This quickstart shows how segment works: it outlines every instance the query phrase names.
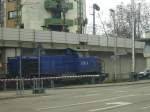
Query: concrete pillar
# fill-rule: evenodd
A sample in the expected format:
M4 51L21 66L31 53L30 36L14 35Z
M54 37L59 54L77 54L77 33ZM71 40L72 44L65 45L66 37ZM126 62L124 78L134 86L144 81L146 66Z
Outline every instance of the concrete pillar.
M150 70L150 57L147 57L146 60L146 68L149 68Z

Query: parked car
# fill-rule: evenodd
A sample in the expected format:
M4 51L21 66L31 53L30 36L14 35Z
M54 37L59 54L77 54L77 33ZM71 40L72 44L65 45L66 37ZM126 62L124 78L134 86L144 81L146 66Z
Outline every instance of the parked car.
M150 69L146 69L143 71L138 73L138 78L141 79L150 79Z

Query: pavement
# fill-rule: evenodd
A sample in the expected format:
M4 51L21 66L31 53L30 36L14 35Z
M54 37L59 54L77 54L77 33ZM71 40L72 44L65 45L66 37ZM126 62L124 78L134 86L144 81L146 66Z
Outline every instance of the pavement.
M144 84L150 84L150 80L137 80L139 81L127 82L113 83L108 83L98 84L94 84L84 85L80 86L82 85L72 86L58 87L56 88L61 89L75 89L78 88L76 89L81 88L87 88L100 87L104 87L117 86L131 85L136 85L141 84L139 85Z
M47 90L45 95L36 95L34 98L32 94L32 97L31 95L31 91L25 91L26 95L27 96L31 96L31 97L24 97L1 100L0 101L0 112L52 112L150 112L150 85L149 81L139 81L141 82L137 84L133 83L132 84L122 83L118 84L114 84L114 86L103 86L101 87L97 85L91 85L91 87L81 86L71 88L67 89L63 88L59 89L53 89ZM4 92L6 93L2 92L1 91L0 96L1 97L6 95L8 97L10 94L15 95L15 92Z
M52 89L72 89L87 88L92 88L103 87L118 86L132 85L136 85L141 84L139 85L144 84L150 84L150 80L138 80L140 81L130 82L115 83L111 83L97 84L91 84L87 85L89 84L83 85L68 86L62 87L56 87ZM0 91L0 100L11 99L20 98L27 97L44 96L51 95L51 88L49 92L49 89L46 89L46 94L32 94L32 90L24 90L22 94L18 94L21 92L17 91L6 91L8 90L4 91Z

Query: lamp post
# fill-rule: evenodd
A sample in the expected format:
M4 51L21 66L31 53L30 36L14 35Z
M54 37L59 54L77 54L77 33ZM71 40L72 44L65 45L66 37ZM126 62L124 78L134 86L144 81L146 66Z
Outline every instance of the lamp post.
M97 4L93 4L93 35L96 35L96 29L95 18L96 20L95 14L96 12L94 11L99 11L100 9L100 8Z
M132 9L131 7L132 11L131 9L132 13L132 71L134 74L135 70L135 31L134 33L135 28L134 23L135 25L135 4L134 0L131 0L131 5Z
M115 40L114 45L114 58L113 56L114 60L114 80L116 80L117 76L117 37L116 26L115 15L115 11L112 9L110 9L111 15L113 19L114 29Z

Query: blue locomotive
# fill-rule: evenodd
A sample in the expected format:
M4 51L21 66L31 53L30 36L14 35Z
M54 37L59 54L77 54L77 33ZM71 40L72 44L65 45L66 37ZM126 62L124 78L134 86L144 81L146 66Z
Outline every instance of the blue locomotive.
M43 55L39 57L37 56L25 56L19 57L21 56L15 57L9 57L8 60L7 67L8 75L11 76L16 77L20 72L20 66L21 68L21 74L25 77L34 77L38 75L39 69L40 67L40 73L41 77L52 76L72 75L94 75L99 74L99 75L103 74L102 62L100 58L95 56L87 56L82 57L77 54L77 52L71 49L66 49L64 55L59 55L51 56ZM21 61L21 65L20 63Z

